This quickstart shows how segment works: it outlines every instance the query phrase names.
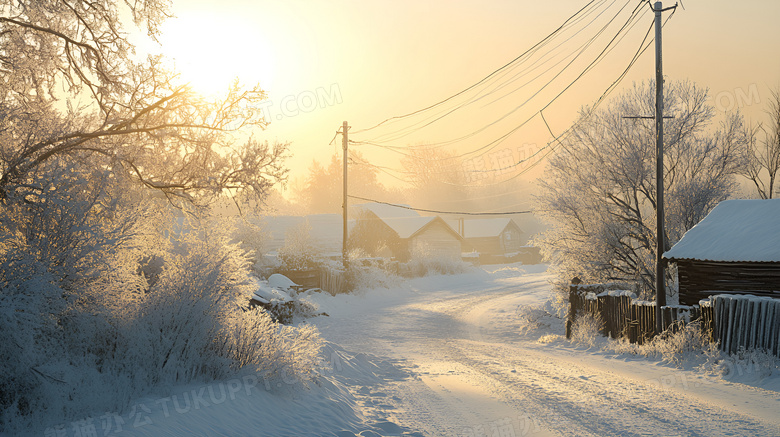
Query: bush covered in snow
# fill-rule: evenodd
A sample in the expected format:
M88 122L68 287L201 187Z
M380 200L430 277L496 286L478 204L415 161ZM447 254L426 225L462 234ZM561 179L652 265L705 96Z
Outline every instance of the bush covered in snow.
M561 325L561 320L547 310L543 308L536 306L520 305L516 310L516 314L520 321L520 331L524 334L528 334L553 331L553 326Z
M352 249L349 254L349 261L347 274L348 282L347 287L349 291L376 288L388 288L399 285L400 279L398 274L399 264L394 261L389 261L383 258L377 258L369 257L367 253L361 249Z
M464 261L459 257L453 257L448 254L438 254L428 248L420 247L412 251L410 260L404 263L399 266L399 272L402 276L409 277L421 277L434 274L445 274L449 275L454 274L463 273L474 267Z
M713 373L725 379L732 380L738 379L745 380L759 380L780 374L780 358L760 350L750 350L740 349L735 355L718 357L712 360L708 370Z
M589 347L595 347L602 342L602 332L605 325L603 319L599 316L588 313L579 316L572 325L571 338L574 342L585 345Z
M619 353L626 353L656 358L679 367L684 367L690 365L699 365L715 360L720 353L716 344L709 341L707 333L702 330L699 322L695 321L690 323L677 322L669 329L660 335L656 336L650 341L642 345L633 344L624 339L608 342L606 347L610 350Z
M176 219L164 213L168 203L140 196L128 189L114 191L111 183L95 189L74 184L71 190L65 180L42 202L10 203L0 213L0 330L4 335L0 348L0 427L9 432L60 423L99 411L121 411L130 400L156 387L226 377L240 371L257 371L269 376L293 373L303 381L310 377L321 345L316 328L280 326L262 311L247 309L253 285L247 253L229 240L229 229L202 220ZM164 233L159 231L163 223L176 225Z

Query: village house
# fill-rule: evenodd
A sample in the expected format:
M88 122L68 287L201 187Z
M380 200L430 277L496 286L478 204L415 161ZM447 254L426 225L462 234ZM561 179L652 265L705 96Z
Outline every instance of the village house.
M676 264L679 287L680 305L695 305L702 299L715 294L747 294L780 297L780 199L766 200L726 200L717 205L702 221L687 232L677 244L664 254L664 258L670 262Z
M405 262L417 254L429 257L442 257L454 259L460 259L463 248L463 238L438 216L421 216L412 210L384 204L368 203L352 206L355 219L354 232L351 233L349 247L362 249L370 256L390 258Z
M457 219L447 220L448 224L462 236L466 243L465 247L466 251L475 251L481 254L502 256L517 253L523 248L523 232L512 218L489 218L487 219Z

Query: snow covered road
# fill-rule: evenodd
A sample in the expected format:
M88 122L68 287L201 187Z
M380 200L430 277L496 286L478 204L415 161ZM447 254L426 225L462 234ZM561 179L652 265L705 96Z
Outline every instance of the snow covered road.
M543 266L505 268L470 274L423 278L411 281L411 290L374 290L363 296L342 296L321 302L331 317L316 320L325 338L347 350L391 360L411 377L388 380L382 387L353 387L370 417L372 409L375 416L430 436L514 436L531 435L598 436L621 435L694 436L780 436L780 392L707 378L699 373L679 370L653 361L613 356L575 346L561 339L540 343L536 334L520 335L524 323L517 313L520 305L540 305L547 297L549 285ZM550 328L559 335L562 325L554 323ZM371 393L381 393L381 403Z

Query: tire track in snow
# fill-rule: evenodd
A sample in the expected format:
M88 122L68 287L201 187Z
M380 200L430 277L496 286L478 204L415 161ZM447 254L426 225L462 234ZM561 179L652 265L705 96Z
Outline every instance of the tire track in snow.
M563 435L684 435L699 436L780 435L780 428L775 425L704 402L675 390L661 388L658 384L627 379L600 368L582 366L566 361L555 360L547 354L540 354L526 347L490 342L482 333L481 317L504 298L511 297L511 293L499 293L465 309L460 304L448 314L470 323L463 324L471 331L466 335L473 339L450 344L458 349L462 362L481 374L489 387L499 396L519 409L532 410L540 420ZM505 372L508 364L516 368L514 372Z
M780 427L704 402L687 395L649 383L625 378L599 368L579 366L567 361L557 361L549 356L521 346L490 342L483 334L479 319L505 297L513 297L517 291L509 286L498 286L482 291L404 307L403 327L385 320L399 336L393 341L394 349L413 353L412 361L437 362L441 366L458 364L466 368L458 371L458 376L480 386L521 415L529 415L561 435L572 436L597 435L729 436L740 435L780 435ZM514 367L514 372L507 371L508 366ZM432 401L429 394L425 402ZM457 426L464 426L462 419Z

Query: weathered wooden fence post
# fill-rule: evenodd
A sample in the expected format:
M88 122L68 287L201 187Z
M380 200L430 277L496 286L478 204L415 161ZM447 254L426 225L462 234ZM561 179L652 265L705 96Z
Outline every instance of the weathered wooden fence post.
M577 290L578 286L581 282L580 278L574 277L571 281L569 289L569 310L566 325L566 338L570 340L572 333L572 326L574 322L576 317L576 313L578 309L576 307L579 303L578 294Z

